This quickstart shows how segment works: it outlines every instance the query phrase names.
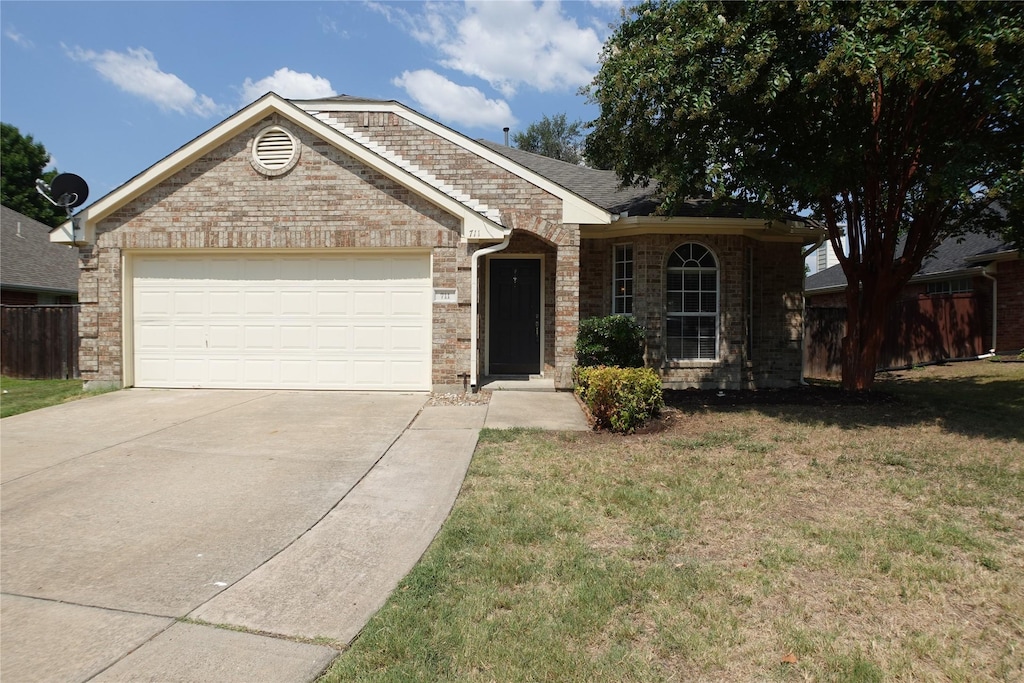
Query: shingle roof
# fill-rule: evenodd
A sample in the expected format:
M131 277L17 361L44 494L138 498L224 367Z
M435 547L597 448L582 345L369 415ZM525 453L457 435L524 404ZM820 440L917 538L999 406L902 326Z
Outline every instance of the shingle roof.
M614 214L627 213L631 216L645 216L654 214L662 201L657 183L653 182L647 187L632 186L623 188L615 172L568 163L480 138L479 143L595 204ZM683 201L674 208L672 216L685 217L693 216L708 217L747 218L758 214L752 205L739 201L715 204L710 199L692 198ZM791 219L805 221L809 219L793 215Z
M524 167L562 186L589 201L613 213L628 211L630 215L648 215L654 211L660 202L656 197L657 186L622 188L614 171L600 170L565 162L480 138L478 142Z
M49 227L5 206L0 207L0 286L25 288L57 292L78 293L78 251L49 241Z
M942 242L933 253L924 259L921 269L911 280L937 277L944 274L954 277L960 273L979 267L977 256L985 254L993 254L1011 249L1011 245L1001 238L982 234L968 234L963 236L949 238ZM846 278L841 265L836 265L807 277L804 290L809 292L846 286Z

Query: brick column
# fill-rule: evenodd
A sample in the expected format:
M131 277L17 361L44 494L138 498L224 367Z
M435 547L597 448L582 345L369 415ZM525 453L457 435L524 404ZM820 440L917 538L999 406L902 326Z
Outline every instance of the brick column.
M566 226L566 228L575 228L576 238L569 244L558 244L556 256L555 297L555 386L559 389L572 389L572 368L575 363L575 344L579 321L579 309L580 250L578 236L578 226Z

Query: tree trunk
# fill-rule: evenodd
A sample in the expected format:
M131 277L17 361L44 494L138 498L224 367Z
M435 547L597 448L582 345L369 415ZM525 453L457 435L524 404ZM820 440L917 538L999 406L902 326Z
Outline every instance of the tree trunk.
M848 287L847 296L847 333L842 342L843 361L842 368L842 388L848 391L868 391L872 388L883 341L887 322L888 304L892 299L886 290L882 289L871 291L868 296L864 296L855 282L853 287Z

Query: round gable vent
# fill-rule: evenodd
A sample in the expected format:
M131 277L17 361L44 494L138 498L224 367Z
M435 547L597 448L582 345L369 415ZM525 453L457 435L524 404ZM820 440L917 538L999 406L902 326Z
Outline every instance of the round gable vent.
M259 132L253 142L252 151L252 160L254 168L263 174L272 176L283 174L292 168L298 161L300 145L294 136L285 128L278 126L270 126Z

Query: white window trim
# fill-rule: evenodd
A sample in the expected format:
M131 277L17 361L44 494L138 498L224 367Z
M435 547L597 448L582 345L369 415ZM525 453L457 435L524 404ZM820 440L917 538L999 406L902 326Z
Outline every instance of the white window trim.
M634 243L629 242L613 244L612 259L612 294L611 309L613 315L622 315L630 317L634 315L633 310L635 302L636 255ZM616 291L620 281L617 277L616 270L617 266L620 262L618 258L618 249L627 247L630 251L629 263L633 266L632 275L627 279L633 284L632 291L629 295L622 295L623 300L628 296L631 311L627 312L617 310L617 305L620 297ZM627 281L624 277L622 282Z
M689 241L677 245L669 254L665 262L664 271L666 275L663 293L665 297L664 320L664 334L665 360L670 367L681 367L686 364L712 364L720 361L721 329L721 263L715 251L709 246L697 241ZM668 340L668 319L673 318L681 319L689 317L711 317L706 313L677 313L669 311L667 298L668 290L668 282L667 275L669 270L668 261L679 249L688 244L696 244L707 250L715 261L715 306L714 321L715 333L713 358L688 357L673 357L669 355ZM691 271L710 272L710 268L691 269ZM684 272L688 269L682 268Z

